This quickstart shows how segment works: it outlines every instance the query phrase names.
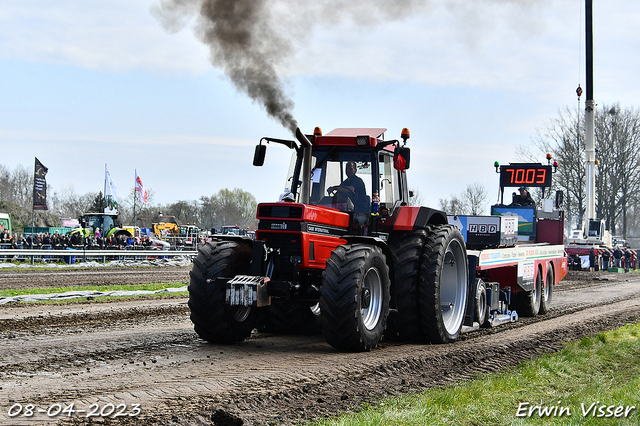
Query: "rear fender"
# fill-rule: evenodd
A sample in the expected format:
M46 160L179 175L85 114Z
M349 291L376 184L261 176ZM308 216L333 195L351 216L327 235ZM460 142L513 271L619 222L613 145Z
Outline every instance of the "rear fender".
M448 223L446 214L442 211L426 207L402 206L398 208L393 224L393 231L411 231L425 229L430 225L444 225Z
M245 236L231 235L215 235L211 238L215 240L230 241L234 241L240 243L247 244L250 248L254 248L253 247L254 240L249 237Z
M253 252L254 244L254 240L251 238L246 236L230 235L214 235L211 240L224 241L233 241L242 244L246 244ZM263 263L259 253L262 252L264 245L264 241L255 241L260 244L260 250L253 253L251 271L251 275L262 275Z

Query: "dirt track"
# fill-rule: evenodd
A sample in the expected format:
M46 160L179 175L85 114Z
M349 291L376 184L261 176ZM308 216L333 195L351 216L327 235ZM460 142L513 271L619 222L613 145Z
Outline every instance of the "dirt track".
M15 268L0 269L0 290L9 289L22 289L26 288L95 285L142 284L153 283L180 282L188 283L190 267L174 267L164 266L162 267L134 267L94 268L42 269L31 269L27 270Z
M110 424L210 425L294 423L358 408L363 402L374 404L382 397L392 394L415 391L470 378L481 372L507 368L522 360L560 349L565 342L640 320L640 274L572 273L556 290L550 314L535 318L523 318L515 324L465 334L455 345L417 345L388 342L370 353L348 354L335 351L319 336L277 336L259 333L240 344L229 346L206 344L193 333L185 298L149 299L110 303L88 303L70 306L36 305L0 306L0 424L87 423L87 413L76 413L71 420L52 419L45 413L7 417L11 406L34 404L38 410L57 409L56 402L64 408L74 402L74 409L87 409L94 402L99 409L110 409L109 403L124 404L124 414L132 413L137 403L142 412L134 417L92 418ZM94 278L70 274L65 280L89 280ZM148 268L150 276L160 274L157 268ZM126 279L133 283L134 274L128 274ZM6 285L0 275L0 287Z

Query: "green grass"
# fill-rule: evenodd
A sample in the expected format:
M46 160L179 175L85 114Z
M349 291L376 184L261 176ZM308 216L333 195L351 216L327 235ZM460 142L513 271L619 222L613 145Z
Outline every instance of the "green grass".
M151 291L160 290L166 288L178 288L188 285L184 282L171 282L169 283L134 284L128 285L90 286L58 287L35 288L23 289L16 289L0 290L0 297L12 297L21 295L38 294L64 293L71 291L129 291L144 290ZM181 292L179 293L172 293L175 294L183 294L188 292Z
M572 343L559 352L520 364L510 372L482 375L472 381L439 389L433 389L419 394L390 398L374 407L365 407L361 412L319 422L313 425L367 426L372 425L460 425L465 426L542 425L640 425L640 324L635 324ZM586 411L594 403L607 406L637 407L628 413L628 417L612 418L594 417L591 411L585 418L581 403ZM528 415L531 406L541 406L557 414L540 417L538 409L531 416L517 417L518 410ZM562 407L567 407L560 415ZM572 416L565 415L568 410Z

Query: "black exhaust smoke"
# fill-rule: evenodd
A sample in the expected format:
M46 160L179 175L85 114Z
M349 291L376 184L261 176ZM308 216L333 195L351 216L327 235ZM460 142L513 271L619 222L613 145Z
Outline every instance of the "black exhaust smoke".
M338 25L347 20L358 26L378 25L390 20L401 20L430 10L432 0L371 0L364 2L349 0L317 0L313 1L297 0L160 0L149 9L168 32L177 32L186 26L192 17L197 16L196 33L210 49L210 60L213 65L222 69L238 90L263 106L268 113L294 134L297 124L292 114L294 103L285 92L284 85L278 75L278 68L292 52L311 32L315 25ZM450 8L452 14L465 17L472 13L479 13L486 3L528 6L535 4L532 0L488 0L484 2L452 2ZM467 31L470 25L468 19L459 19ZM299 17L312 17L303 22Z
M247 94L250 98L264 107L268 114L274 118L294 134L298 125L292 114L294 103L285 93L284 86L277 74L276 66L282 58L289 55L292 46L271 29L270 15L267 6L268 0L161 0L158 6L151 9L152 14L161 21L165 29L171 32L178 32L194 14L199 16L196 31L202 40L210 47L210 60L214 66L221 68L239 91Z

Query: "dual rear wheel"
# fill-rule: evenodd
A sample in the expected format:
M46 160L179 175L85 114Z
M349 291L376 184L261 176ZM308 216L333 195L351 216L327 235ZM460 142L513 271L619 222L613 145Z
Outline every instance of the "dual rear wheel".
M458 229L451 225L435 225L426 230L420 230L412 233L394 235L390 240L390 247L393 252L395 269L395 281L394 294L396 309L390 316L389 327L390 334L404 340L420 342L444 343L456 340L460 333L465 315L468 296L468 268L466 252L463 237Z

